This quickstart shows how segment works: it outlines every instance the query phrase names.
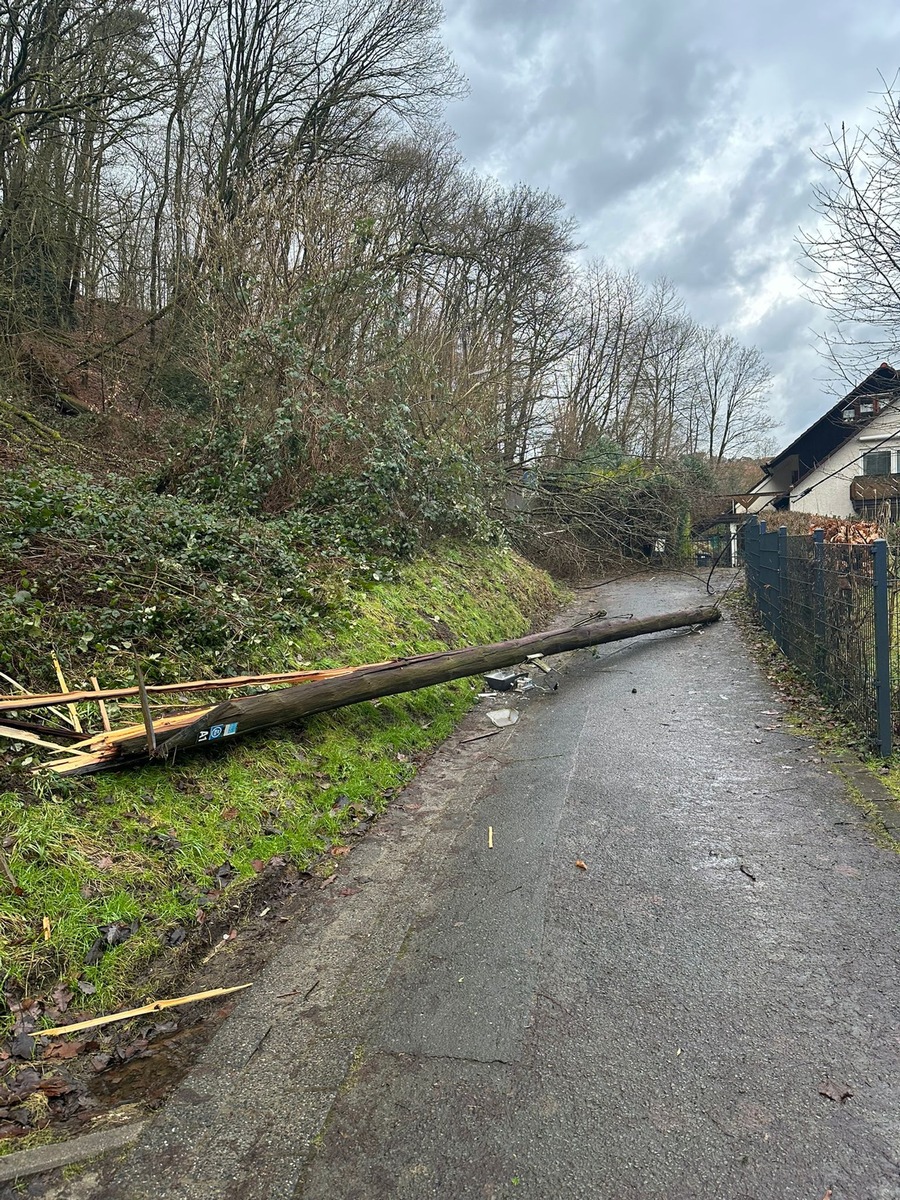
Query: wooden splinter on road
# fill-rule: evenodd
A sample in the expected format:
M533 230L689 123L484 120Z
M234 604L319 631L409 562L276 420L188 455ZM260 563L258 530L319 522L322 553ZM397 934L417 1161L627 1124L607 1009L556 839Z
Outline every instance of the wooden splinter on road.
M645 634L717 622L721 613L715 605L636 619L584 623L561 630L539 633L505 642L428 654L328 672L312 673L308 680L284 688L231 699L205 709L157 719L152 724L156 755L163 757L193 747L227 742L233 737L294 721L312 714L518 664L535 654L550 655L632 638ZM68 757L56 759L46 767L62 775L86 774L148 761L148 726L141 724L110 732L105 731L65 749Z

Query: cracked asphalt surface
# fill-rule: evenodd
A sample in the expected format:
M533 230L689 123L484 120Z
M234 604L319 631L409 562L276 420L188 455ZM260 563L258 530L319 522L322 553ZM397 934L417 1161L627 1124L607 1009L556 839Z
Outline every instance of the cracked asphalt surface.
M66 1196L331 1200L531 1197L537 1200L896 1200L900 1195L900 1110L898 1106L898 856L876 844L841 783L808 740L781 729L777 701L727 621L698 633L667 633L568 657L559 692L524 700L518 725L484 740L486 701L341 869L341 884L324 889L267 973L245 996L175 1096L124 1160L93 1169ZM599 596L612 614L643 615L703 602L703 589L692 579L665 577L606 587Z

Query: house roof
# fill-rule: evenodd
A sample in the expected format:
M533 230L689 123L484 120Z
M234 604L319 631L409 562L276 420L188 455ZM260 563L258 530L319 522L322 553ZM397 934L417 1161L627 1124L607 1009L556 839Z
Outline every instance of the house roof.
M863 415L852 421L844 420L844 411L854 402L867 397L887 397L886 401L878 405L880 412L887 403L900 398L900 373L883 362L875 371L839 401L776 456L762 466L767 476L773 468L790 456L797 455L799 473L796 482L800 481L817 466L874 419L875 413Z

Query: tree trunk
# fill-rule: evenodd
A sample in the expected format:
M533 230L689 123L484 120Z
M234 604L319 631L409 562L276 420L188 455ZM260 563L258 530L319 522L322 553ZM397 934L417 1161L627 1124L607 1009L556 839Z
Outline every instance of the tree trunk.
M712 623L721 617L718 608L711 606L636 619L588 623L553 632L544 632L505 642L423 655L382 664L365 665L338 676L288 687L282 690L228 700L200 714L192 723L167 730L165 718L154 725L158 754L167 756L177 749L228 742L230 737L297 720L304 716L518 664L531 654L550 655L666 630ZM89 773L147 758L147 733L130 729L125 735L99 734L88 751L82 764L75 758L59 764L60 774Z

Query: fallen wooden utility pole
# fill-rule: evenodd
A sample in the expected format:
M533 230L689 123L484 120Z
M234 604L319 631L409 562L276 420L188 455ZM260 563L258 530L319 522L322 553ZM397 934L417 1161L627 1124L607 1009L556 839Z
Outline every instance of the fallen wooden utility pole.
M505 642L417 656L352 668L275 691L234 698L202 711L157 719L152 726L157 755L168 756L181 749L227 742L230 738L292 721L311 714L453 680L520 663L532 654L551 655L667 630L703 625L719 620L720 611L710 606L636 619L581 624L558 631L540 633ZM144 724L99 734L64 750L70 756L45 765L63 775L86 774L148 760L148 729Z

